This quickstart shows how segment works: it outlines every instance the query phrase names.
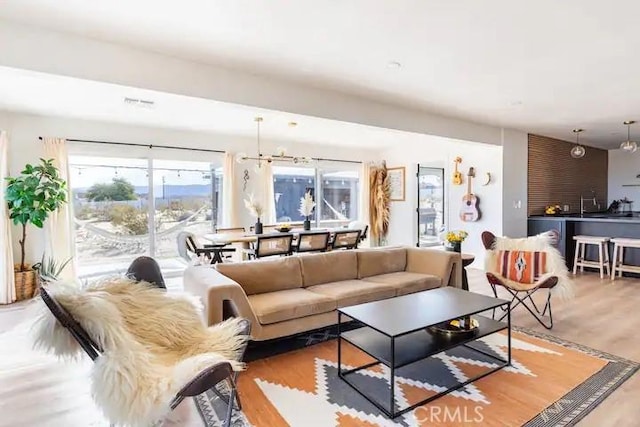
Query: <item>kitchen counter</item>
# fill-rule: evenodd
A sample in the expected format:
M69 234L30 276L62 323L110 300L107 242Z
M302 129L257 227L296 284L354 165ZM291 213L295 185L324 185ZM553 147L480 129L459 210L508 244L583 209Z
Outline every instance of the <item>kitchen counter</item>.
M567 214L556 216L529 216L528 221L528 235L532 236L550 230L556 230L560 236L558 248L567 261L567 265L572 269L576 243L572 238L577 235L587 235L613 238L620 237L640 239L640 213L625 214L588 213L583 215L574 214L574 215ZM628 249L624 251L626 263L640 266L640 250ZM588 246L586 255L587 259L597 259L597 248ZM612 246L609 253L613 253Z
M629 214L601 214L586 214L582 215L576 214L567 214L552 216L543 215L537 216L530 216L529 221L548 221L593 222L617 222L625 224L636 223L640 223L640 214L634 213L629 216Z

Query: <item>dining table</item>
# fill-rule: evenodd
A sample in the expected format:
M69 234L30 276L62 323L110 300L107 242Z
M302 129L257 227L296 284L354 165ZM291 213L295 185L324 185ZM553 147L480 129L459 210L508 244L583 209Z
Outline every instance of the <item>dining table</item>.
M309 230L305 230L302 228L293 228L285 232L277 231L259 234L251 233L210 233L202 236L203 239L215 244L238 244L245 248L250 248L251 244L257 242L259 236L271 236L281 234L293 234L296 240L300 233L309 232L327 232L334 233L337 231L345 231L350 229L341 227L339 228L313 228Z

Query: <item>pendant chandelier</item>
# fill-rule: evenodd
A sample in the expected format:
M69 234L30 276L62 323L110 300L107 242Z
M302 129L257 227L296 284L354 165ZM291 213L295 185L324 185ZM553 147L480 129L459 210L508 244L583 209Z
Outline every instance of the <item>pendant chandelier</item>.
M580 133L584 131L584 129L573 129L573 131L576 135L576 145L572 148L570 153L572 158L581 158L585 156L586 151L585 147L580 144L580 140L579 139Z
M243 163L246 161L256 161L256 169L259 171L264 163L271 163L275 161L282 162L288 162L296 164L306 164L311 163L313 159L309 157L300 157L287 155L285 147L278 147L276 150L276 154L268 155L263 154L261 150L261 123L265 120L261 117L255 117L254 120L256 124L257 156L250 156L245 153L238 153L235 160L239 163ZM291 122L289 127L293 127L297 124Z
M630 126L636 122L631 120L629 121L625 121L624 123L627 127L627 140L621 143L620 148L622 150L629 153L632 153L636 151L638 147L638 144L630 139Z

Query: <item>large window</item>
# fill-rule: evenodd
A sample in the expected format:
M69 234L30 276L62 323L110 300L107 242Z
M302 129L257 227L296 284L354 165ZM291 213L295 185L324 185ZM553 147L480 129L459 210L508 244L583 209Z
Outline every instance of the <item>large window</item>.
M274 184L274 189L276 213L276 220L278 223L287 222L299 222L304 220L303 216L299 213L300 200L307 191L311 191L312 195L316 200L315 182L315 169L308 168L273 166ZM314 216L311 220L315 220L315 211Z
M221 215L220 209L222 172L221 168L208 162L200 162L85 156L70 156L71 186L76 226L76 250L79 266L79 276L85 278L123 272L134 258L141 255L149 255L157 259L165 275L179 274L184 268L184 263L179 260L177 249L177 234L186 230L200 235L214 230Z
M327 227L346 225L345 223L358 219L359 180L357 171L351 171L319 170L321 184L319 193L322 197L317 201L320 205L320 218L319 225Z
M311 192L316 203L316 207L312 220L317 226L326 227L336 227L345 225L358 218L359 182L358 172L354 170L280 166L273 166L275 203L277 222L300 222L305 220L299 212L300 200L307 191Z

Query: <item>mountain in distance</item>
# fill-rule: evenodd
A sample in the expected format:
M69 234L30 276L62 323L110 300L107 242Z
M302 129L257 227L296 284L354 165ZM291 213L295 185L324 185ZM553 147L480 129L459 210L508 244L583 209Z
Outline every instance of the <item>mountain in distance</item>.
M169 184L163 185L154 185L154 194L155 198L163 198L163 186L164 188L164 198L202 197L211 197L212 189L210 185L202 184L181 185ZM140 196L146 196L148 193L148 187L135 186L135 193ZM89 187L84 187L82 188L77 188L73 189L73 194L82 194L86 192Z

